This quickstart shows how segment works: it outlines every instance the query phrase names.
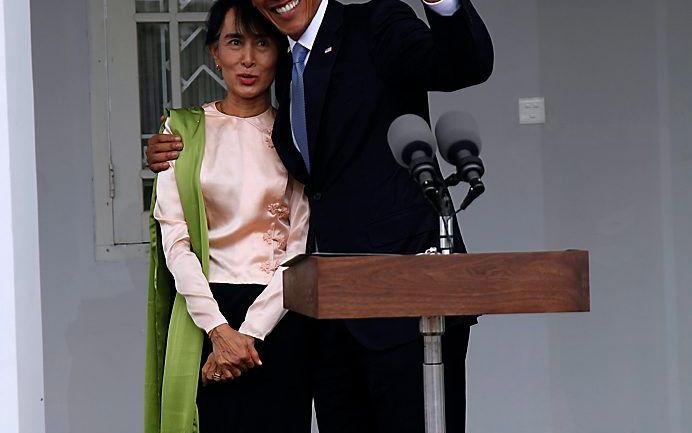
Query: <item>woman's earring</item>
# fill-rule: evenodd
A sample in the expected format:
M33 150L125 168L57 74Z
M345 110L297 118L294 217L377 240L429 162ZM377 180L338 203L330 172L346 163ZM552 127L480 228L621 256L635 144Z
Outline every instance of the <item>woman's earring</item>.
M222 69L220 65L216 64L216 67L217 71L221 72Z

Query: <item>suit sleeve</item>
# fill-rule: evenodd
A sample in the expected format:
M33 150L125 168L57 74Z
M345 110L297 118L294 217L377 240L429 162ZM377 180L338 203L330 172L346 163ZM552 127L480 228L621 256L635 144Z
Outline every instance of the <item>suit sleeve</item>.
M443 16L426 8L425 11L430 27L420 20L409 6L398 0L375 0L370 19L370 48L372 57L383 77L393 79L431 91L452 91L482 83L490 77L493 68L494 56L491 38L483 21L469 0L459 0L459 8L452 16Z

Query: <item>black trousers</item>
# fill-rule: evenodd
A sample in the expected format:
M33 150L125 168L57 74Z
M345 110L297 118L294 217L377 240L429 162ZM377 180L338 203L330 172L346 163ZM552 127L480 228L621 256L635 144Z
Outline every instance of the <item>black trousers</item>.
M213 384L203 387L200 382L197 395L197 402L201 433L275 433L279 432L296 433L309 433L311 428L312 400L310 389L310 329L308 319L289 311L264 342L257 340L255 344L263 364L226 384ZM258 285L211 284L212 291L222 313L234 329L238 329L245 317L248 308L265 287ZM202 366L212 350L211 342L205 337L202 356Z
M359 344L352 336L342 320L320 321L318 328L316 364L314 375L314 393L316 412L320 433L424 433L423 352L422 338L385 350L371 350ZM465 426L465 361L470 327L466 323L448 327L443 339L443 359L445 371L447 433L463 433Z

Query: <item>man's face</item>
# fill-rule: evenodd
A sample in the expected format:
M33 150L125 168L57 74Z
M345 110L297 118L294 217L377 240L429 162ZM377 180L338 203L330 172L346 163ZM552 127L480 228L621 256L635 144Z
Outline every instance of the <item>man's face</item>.
M300 38L307 28L315 15L321 0L252 0L254 5L267 19L273 23L278 30L296 40Z

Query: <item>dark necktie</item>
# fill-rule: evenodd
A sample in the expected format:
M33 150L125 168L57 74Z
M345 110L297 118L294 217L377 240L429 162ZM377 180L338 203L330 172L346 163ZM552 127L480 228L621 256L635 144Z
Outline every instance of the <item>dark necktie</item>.
M305 163L308 173L311 171L306 122L303 74L305 67L305 60L309 50L297 42L292 49L293 65L292 70L291 93L291 124L294 137L299 150Z

